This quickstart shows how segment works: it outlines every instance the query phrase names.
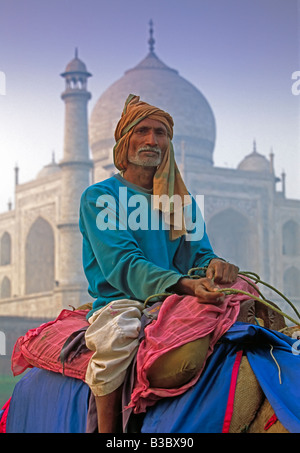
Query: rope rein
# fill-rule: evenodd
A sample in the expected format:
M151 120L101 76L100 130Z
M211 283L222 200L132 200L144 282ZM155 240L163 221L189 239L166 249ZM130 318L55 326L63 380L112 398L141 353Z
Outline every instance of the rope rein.
M281 369L275 357L274 358L273 349L274 349L272 344L270 344L270 354L276 365L278 369L278 377L280 385L282 384L281 373Z
M254 299L259 302L265 305L272 310L280 314L284 317L288 319L296 325L300 325L300 315L298 311L292 302L283 294L273 286L261 280L258 274L248 271L238 272L238 276L252 286L259 295L261 297L258 297L248 292L239 289L231 288L227 288L219 289L218 291L226 295L235 294L242 294L250 297L248 299ZM261 284L271 289L279 295L292 307L298 318L298 321L294 319L280 309L272 305L272 302L266 299L262 293L256 286L257 284ZM145 309L151 299L156 298L160 298L169 296L175 293L167 292L150 295L145 301L144 304ZM202 271L206 272L207 267L194 267L189 270L187 276L190 278L201 278L200 275L195 275L194 272L197 271ZM249 279L254 281L252 283Z

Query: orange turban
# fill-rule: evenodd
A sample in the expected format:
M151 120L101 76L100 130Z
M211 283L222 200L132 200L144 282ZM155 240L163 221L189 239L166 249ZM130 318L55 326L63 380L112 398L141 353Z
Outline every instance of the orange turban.
M158 108L141 101L139 97L132 94L127 97L122 114L115 131L115 137L116 143L113 150L115 166L120 170L126 170L128 164L127 155L130 138L136 125L143 120L149 117L154 120L159 121L165 125L169 138L169 147L163 158L161 163L157 169L153 179L153 195L158 195L158 197L154 197L154 209L161 209L170 223L171 240L181 236L186 232L184 224L183 210L183 206L191 203L191 199L182 178L179 170L175 161L174 152L172 143L174 123L172 117L166 112ZM159 203L159 197L162 195L168 195L169 203L165 204ZM172 197L179 194L181 203L174 203ZM176 208L181 210L180 216L176 216Z

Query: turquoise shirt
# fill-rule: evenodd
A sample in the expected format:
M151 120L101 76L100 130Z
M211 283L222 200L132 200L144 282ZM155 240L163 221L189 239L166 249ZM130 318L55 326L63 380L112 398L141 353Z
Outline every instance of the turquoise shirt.
M152 192L135 185L125 180L119 173L108 179L93 185L86 189L81 198L79 227L83 237L83 268L89 284L88 292L95 300L93 304L93 312L111 301L123 298L143 301L151 295L168 291L182 276L186 275L190 268L206 266L212 258L218 258L213 252L205 230L204 220L194 199L189 208L185 208L185 212L188 234L174 240L169 239L169 225L164 220L161 211L152 209ZM194 224L197 217L198 223Z

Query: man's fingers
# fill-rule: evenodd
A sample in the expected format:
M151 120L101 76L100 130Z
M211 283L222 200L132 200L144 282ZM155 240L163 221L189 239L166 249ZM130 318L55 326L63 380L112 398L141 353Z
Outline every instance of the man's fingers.
M205 302L220 302L225 299L224 298L224 294L223 294L219 291L219 287L215 285L214 284L209 278L205 278L200 281L199 279L199 284L197 286L195 291L195 295L200 299Z
M236 279L238 274L239 268L236 266L230 263L225 262L220 260L216 260L211 262L207 270L206 274L207 278L213 278L216 283L233 283Z
M198 290L200 291L197 291L196 295L199 299L199 302L208 303L219 303L223 301L225 297L221 292L215 291L211 292L203 290L204 291Z
M214 268L215 267L212 266L208 267L208 268L206 272L206 277L210 279L213 279L214 277Z
M201 286L202 286L208 291L215 291L219 290L219 287L215 285L213 281L207 277L201 280Z
M230 283L234 280L232 280L231 270L229 266L223 266L219 268L218 267L218 271L215 276L215 281L221 283Z
M213 263L214 282L215 281L221 283L221 282L225 282L227 281L225 276L227 272L229 265L228 267L228 263L221 261L217 261Z

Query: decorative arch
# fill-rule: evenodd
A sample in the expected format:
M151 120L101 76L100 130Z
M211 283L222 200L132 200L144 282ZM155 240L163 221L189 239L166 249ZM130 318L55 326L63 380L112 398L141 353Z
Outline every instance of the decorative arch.
M240 269L247 270L251 267L251 259L252 255L251 244L251 237L252 233L249 224L249 220L242 214L232 208L228 208L213 216L207 224L207 230L210 241L214 251L217 255L229 261L234 264L238 265Z
M11 264L11 238L10 233L6 232L2 234L0 248L1 249L0 258L0 265L7 265Z
M43 217L38 217L31 227L26 238L25 253L25 293L28 294L53 290L54 285L55 247L54 234L51 225Z
M293 220L289 220L283 225L282 232L282 248L283 246L282 253L285 255L293 256L300 255L300 227L297 222Z
M2 281L1 284L0 293L0 297L1 299L10 298L11 296L11 282L9 278L5 276Z
M283 279L284 293L287 297L293 297L300 298L300 270L294 266L288 268L284 273Z

